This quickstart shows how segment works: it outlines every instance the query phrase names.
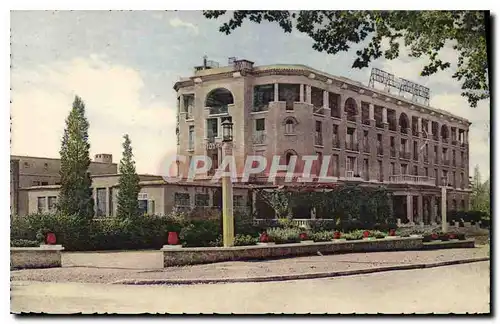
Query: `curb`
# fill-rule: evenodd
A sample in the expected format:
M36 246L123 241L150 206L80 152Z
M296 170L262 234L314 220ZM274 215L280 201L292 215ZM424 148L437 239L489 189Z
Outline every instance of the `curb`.
M111 282L111 284L134 285L184 285L201 284L224 283L266 282L311 279L348 276L389 271L419 269L462 264L478 262L489 261L489 257L458 260L454 260L430 263L415 264L392 266L364 269L350 270L329 272L317 273L301 274L274 276L237 278L194 279L127 279Z

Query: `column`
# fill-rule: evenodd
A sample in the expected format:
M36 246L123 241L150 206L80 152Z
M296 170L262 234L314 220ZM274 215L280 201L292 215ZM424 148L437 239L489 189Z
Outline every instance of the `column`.
M279 86L276 82L274 85L274 101L277 102L278 102L279 96Z
M323 91L323 107L325 108L329 108L329 95L328 91Z
M442 230L443 232L447 232L448 227L447 212L447 199L446 186L442 186L441 189L441 216Z
M110 211L110 203L109 205L110 197L110 189L108 186L106 189L106 204L105 202L106 209L105 216L110 217L108 216L112 216L112 211Z
M346 164L345 143L347 135L347 126L346 119L347 117L344 111L345 100L345 96L341 94L340 97L340 116L341 120L338 129L338 135L340 147L339 162L338 167L339 171L339 176L343 178L345 176Z
M435 195L431 195L430 198L430 221L431 225L435 225L436 223L437 213L437 209Z
M300 102L304 102L305 101L304 98L304 89L305 85L304 84L300 84L300 88L299 86L300 92Z
M417 196L417 207L418 221L422 224L424 223L423 202L423 197L421 194Z
M432 136L432 121L430 120L428 120L427 129L427 134L428 138L431 138Z
M407 203L407 217L410 223L413 223L413 196L410 194L409 193L406 197Z
M388 124L387 117L387 109L388 108L384 107L382 109L382 123L384 124Z
M233 205L233 194L232 181L231 176L227 175L222 178L222 192L223 204L222 208L223 228L223 243L224 247L234 246L234 228ZM225 156L232 155L231 143L224 143L224 150Z
M311 86L307 85L305 85L306 89L305 87L306 92L305 90L306 98L306 102L309 104L311 104Z
M369 106L369 120L375 120L374 115L374 105L370 103Z
M422 119L423 118L419 117L417 119L417 129L418 135L420 138L422 131Z

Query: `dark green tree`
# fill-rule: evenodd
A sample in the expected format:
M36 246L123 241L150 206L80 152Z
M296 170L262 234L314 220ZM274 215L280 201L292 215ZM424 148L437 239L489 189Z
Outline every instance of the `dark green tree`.
M238 10L232 12L233 16L219 28L220 32L228 34L240 27L245 20L257 23L265 21L277 24L287 33L291 33L294 29L308 35L313 41L313 50L334 54L343 51L348 51L357 44L363 43L363 48L356 51L356 58L353 63L352 68L367 68L370 62L383 56L390 60L399 57L400 42L408 49L410 57L428 56L429 62L421 71L421 76L428 76L450 67L451 63L442 61L438 54L449 43L457 53L456 70L453 76L460 84L462 89L462 96L467 97L470 107L476 107L479 100L489 98L489 90L486 33L487 27L490 23L488 12L474 11L300 11L296 12L286 11L252 11ZM204 16L210 19L215 19L226 14L226 11L204 11ZM382 40L388 40L388 45L384 48Z
M139 216L138 196L140 189L139 182L139 178L136 172L135 163L133 160L133 156L131 142L128 135L124 135L123 154L119 168L120 175L119 184L117 212L117 217L124 219L133 219Z
M90 164L88 134L89 124L85 116L85 105L81 98L76 96L70 113L66 120L66 127L63 134L62 145L60 152L61 162L60 174L61 178L61 186L58 204L58 211L65 215L72 215L77 216L83 219L91 219L94 214L94 208L93 193L91 185L92 183L88 169Z

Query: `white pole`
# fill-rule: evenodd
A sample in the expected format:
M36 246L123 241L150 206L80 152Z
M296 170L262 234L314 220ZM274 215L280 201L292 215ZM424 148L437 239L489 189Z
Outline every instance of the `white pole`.
M442 186L441 191L441 213L442 227L442 231L443 233L447 233L448 229L447 215L446 210L446 204L447 196L446 189L446 184Z

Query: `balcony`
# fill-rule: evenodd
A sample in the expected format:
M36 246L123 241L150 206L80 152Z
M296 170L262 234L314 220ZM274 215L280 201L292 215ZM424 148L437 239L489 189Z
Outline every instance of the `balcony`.
M377 154L379 155L383 155L383 148L384 147L380 146L378 147L377 148Z
M358 143L350 142L345 142L345 149L348 150L353 151L357 151L355 152L359 151L359 145Z
M212 115L223 114L227 114L228 112L228 106L226 105L220 105L222 106L217 106L209 107L209 114Z
M348 170L346 170L345 173L345 177L347 178L356 179L360 179L361 177L356 171Z
M356 122L356 115L349 114L348 113L346 117L347 121L353 122Z
M266 140L266 133L264 132L257 132L255 133L254 133L252 138L253 140L253 144L255 144L260 145L265 144Z
M451 141L452 145L457 145L458 143L458 141L454 139L454 140Z
M429 159L429 157L425 155L424 155L423 159L424 163L428 163Z
M410 152L400 151L399 153L399 157L402 159L410 160Z
M457 164L455 159L453 159L452 162L452 166L455 167L456 167Z
M450 160L448 159L443 159L442 163L443 161L443 165L450 165Z
M368 153L370 153L370 148L368 144L369 143L363 143L363 152Z
M392 157L396 157L396 149L393 147L391 147L390 150L390 156Z
M389 182L393 183L408 184L433 185L432 186L436 185L435 184L435 180L436 179L425 176L405 175L390 175L389 178Z

